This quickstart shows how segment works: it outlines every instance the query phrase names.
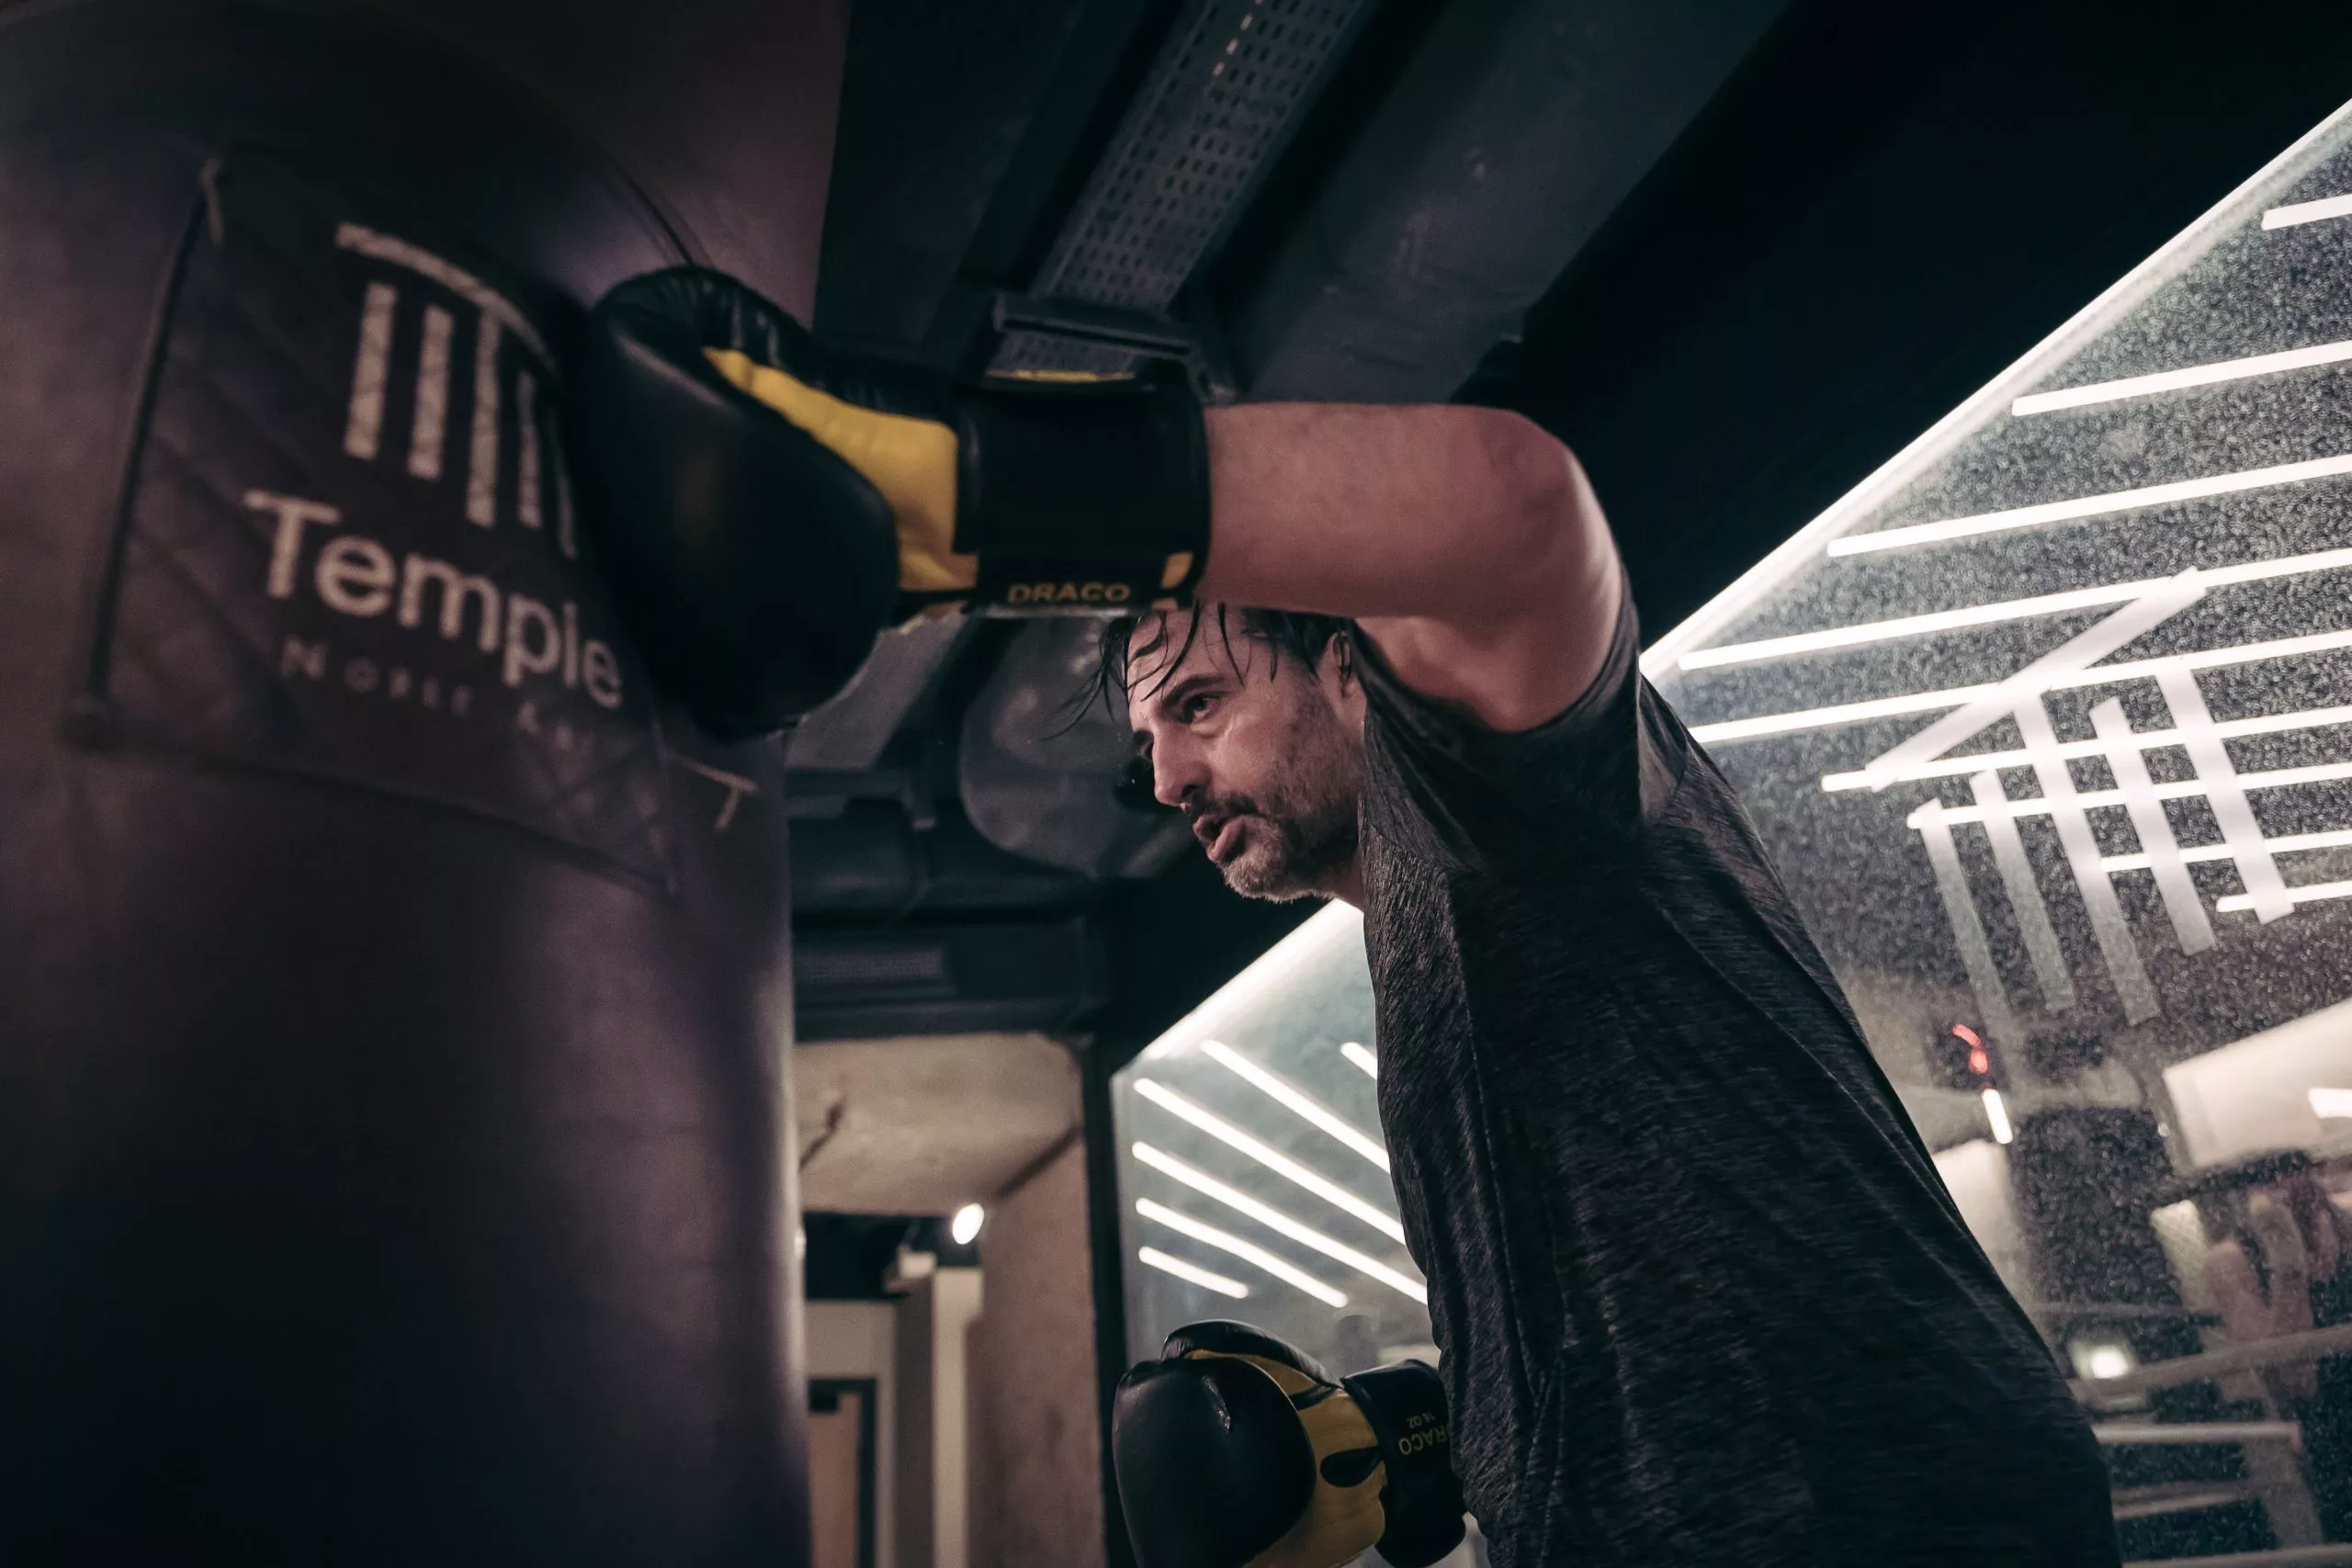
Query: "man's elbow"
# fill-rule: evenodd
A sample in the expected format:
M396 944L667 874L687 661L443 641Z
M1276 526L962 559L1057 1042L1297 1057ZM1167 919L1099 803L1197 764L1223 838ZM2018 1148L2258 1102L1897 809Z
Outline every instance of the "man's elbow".
M1611 569L1614 552L1588 479L1575 456L1564 444L1529 419L1506 410L1475 410L1481 466L1492 487L1489 512L1498 566L1537 591L1564 574L1580 579Z

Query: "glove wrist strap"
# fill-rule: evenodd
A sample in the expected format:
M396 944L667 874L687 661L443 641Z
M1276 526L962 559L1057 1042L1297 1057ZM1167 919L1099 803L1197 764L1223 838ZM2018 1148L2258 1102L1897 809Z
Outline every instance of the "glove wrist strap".
M1040 610L1114 611L1187 604L1206 564L1210 510L1206 433L1199 401L1181 377L1152 375L1093 385L994 383L968 391L962 400L956 551L978 558L974 602Z

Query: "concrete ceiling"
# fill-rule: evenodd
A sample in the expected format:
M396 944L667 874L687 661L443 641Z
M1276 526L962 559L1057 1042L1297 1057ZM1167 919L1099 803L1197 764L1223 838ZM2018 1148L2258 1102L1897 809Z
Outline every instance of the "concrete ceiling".
M1076 1137L1080 1124L1080 1077L1070 1052L1042 1034L1000 1033L847 1041L802 1045L794 1052L794 1077L803 1207L812 1211L877 1214L947 1214L968 1201L988 1201Z

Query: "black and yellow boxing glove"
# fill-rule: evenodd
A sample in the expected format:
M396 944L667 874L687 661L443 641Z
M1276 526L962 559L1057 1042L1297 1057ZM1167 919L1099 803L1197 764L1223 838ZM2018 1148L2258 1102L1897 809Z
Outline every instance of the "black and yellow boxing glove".
M994 381L975 385L823 344L775 305L717 272L682 267L644 276L616 288L592 312L571 372L575 467L582 508L608 561L621 606L659 681L708 728L730 737L775 729L839 690L863 661L879 630L924 610L970 604L1114 612L1185 600L1205 564L1209 506L1206 440L1198 400L1180 377L1151 375L1100 383Z
M1240 1323L1212 1321L1187 1325L1170 1337L1159 1359L1133 1368L1119 1384L1113 1413L1114 1461L1121 1502L1140 1568L1334 1568L1374 1546L1394 1568L1426 1568L1450 1551L1464 1537L1464 1503L1452 1463L1450 1426L1439 1375L1422 1361L1408 1360L1336 1381L1297 1347Z

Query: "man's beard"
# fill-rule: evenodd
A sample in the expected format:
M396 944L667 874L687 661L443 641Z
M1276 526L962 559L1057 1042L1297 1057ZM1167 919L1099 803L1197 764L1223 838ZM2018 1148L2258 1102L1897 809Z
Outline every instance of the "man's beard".
M1329 891L1340 874L1355 858L1359 848L1358 804L1362 769L1361 744L1344 731L1336 714L1315 703L1281 772L1253 796L1224 798L1209 803L1199 814L1240 819L1244 844L1220 869L1229 886L1245 897L1271 901L1289 901Z

